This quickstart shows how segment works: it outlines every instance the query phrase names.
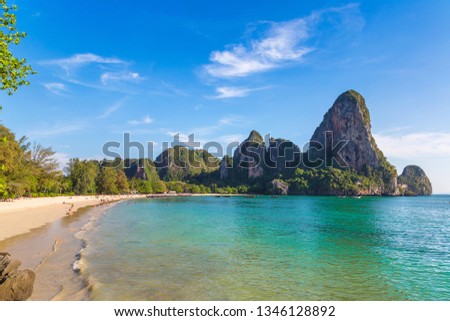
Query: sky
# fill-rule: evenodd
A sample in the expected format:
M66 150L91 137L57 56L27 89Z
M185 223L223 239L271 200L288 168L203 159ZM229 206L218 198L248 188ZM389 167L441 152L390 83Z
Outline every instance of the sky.
M211 141L227 144L245 139L253 128L270 136L290 139L301 147L305 145L338 95L352 88L364 96L371 114L372 130L378 145L400 174L406 164L420 165L431 179L435 193L450 193L450 1L281 1L131 1L101 0L91 1L9 0L10 4L18 4L17 27L29 35L13 50L17 56L26 58L38 74L29 77L31 85L20 89L12 96L0 93L0 121L20 136L24 135L53 149L62 165L71 157L102 159L102 148L106 142L124 142L124 133L130 133L130 139L141 143L154 142L154 159L165 142L171 142L178 132L181 140L193 133L201 144Z

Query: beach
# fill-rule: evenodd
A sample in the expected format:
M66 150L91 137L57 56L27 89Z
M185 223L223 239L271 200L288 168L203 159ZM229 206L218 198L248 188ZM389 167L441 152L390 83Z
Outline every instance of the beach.
M67 216L68 206L65 198L25 200L17 201L18 223L27 223L27 228L16 229L18 234L0 242L0 252L7 252L22 262L21 269L30 269L37 274L31 301L61 300L66 301L97 300L103 301L182 300L322 300L445 300L449 298L448 275L448 213L449 196L406 198L375 197L349 198L301 196L271 197L267 196L245 197L216 197L195 195L198 197L153 197L109 203L97 207L102 199L93 197L76 197L78 210ZM3 204L2 218L13 212L10 204ZM51 218L46 212L55 212L61 203L63 211Z
M142 195L112 195L110 196L69 196L53 197L31 198L23 198L9 202L0 202L0 241L22 234L29 232L32 230L53 222L75 212L79 209L88 206L100 205L102 200L115 201L145 197Z
M85 246L82 236L82 232L90 227L90 223L97 219L108 209L120 201L146 197L143 195L113 195L109 196L73 196L34 198L30 199L24 198L9 202L0 202L0 252L7 252L22 262L21 269L32 269L36 274L33 294L30 300L83 300L88 298L89 288L84 280L76 273L81 261L81 252Z

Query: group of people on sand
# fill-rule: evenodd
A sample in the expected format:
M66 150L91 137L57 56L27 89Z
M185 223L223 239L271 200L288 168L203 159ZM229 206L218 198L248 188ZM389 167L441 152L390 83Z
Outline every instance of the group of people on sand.
M103 197L99 199L101 200L100 201L99 205L104 205L115 201L116 200L112 197Z
M101 197L99 203L96 205L94 206L98 206L108 204L113 202L116 200L112 197ZM67 215L72 215L73 213L74 207L75 209L75 204L73 203L66 203L69 204L70 204L70 206L67 212ZM96 196L96 198L99 198L99 196ZM67 204L64 202L63 202L63 204Z
M95 195L95 200L96 199L100 200L99 201L95 206L99 206L108 204L123 199L124 195L118 196L111 196ZM72 215L74 211L75 207L75 203L69 203L63 202L63 204L70 204L70 206L67 212L67 215ZM132 199L132 196L130 195L129 194L127 198ZM69 198L72 199L72 197ZM85 198L88 199L88 197ZM94 196L90 196L93 197L94 197Z
M70 206L68 210L67 215L71 215L73 210L75 206L75 204L73 203L67 203L71 205ZM66 204L64 201L63 204Z

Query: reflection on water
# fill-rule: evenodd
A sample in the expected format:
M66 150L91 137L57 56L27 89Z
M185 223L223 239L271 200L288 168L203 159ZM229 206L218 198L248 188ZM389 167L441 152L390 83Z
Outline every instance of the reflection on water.
M92 299L99 300L450 300L450 208L448 195L431 197L401 198L368 197L360 199L324 197L291 197L223 198L201 197L143 200L117 205L98 221L97 231L86 236L88 246L83 256L88 265L83 274L93 286Z

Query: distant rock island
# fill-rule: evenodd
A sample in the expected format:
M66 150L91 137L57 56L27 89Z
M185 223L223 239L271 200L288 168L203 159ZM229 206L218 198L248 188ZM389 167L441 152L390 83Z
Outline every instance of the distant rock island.
M179 145L166 150L148 165L145 173L136 162L126 172L128 178L146 176L157 177L167 182L175 181L207 188L214 192L293 195L378 195L401 196L430 195L432 191L431 182L420 167L412 165L405 168L399 177L396 168L388 162L382 151L378 147L371 131L370 114L363 97L356 91L350 90L341 94L336 100L312 135L307 150L303 151L290 140L279 138L265 138L255 130L251 131L248 137L235 149L233 157L226 156L219 160L207 151L199 149L194 150Z

